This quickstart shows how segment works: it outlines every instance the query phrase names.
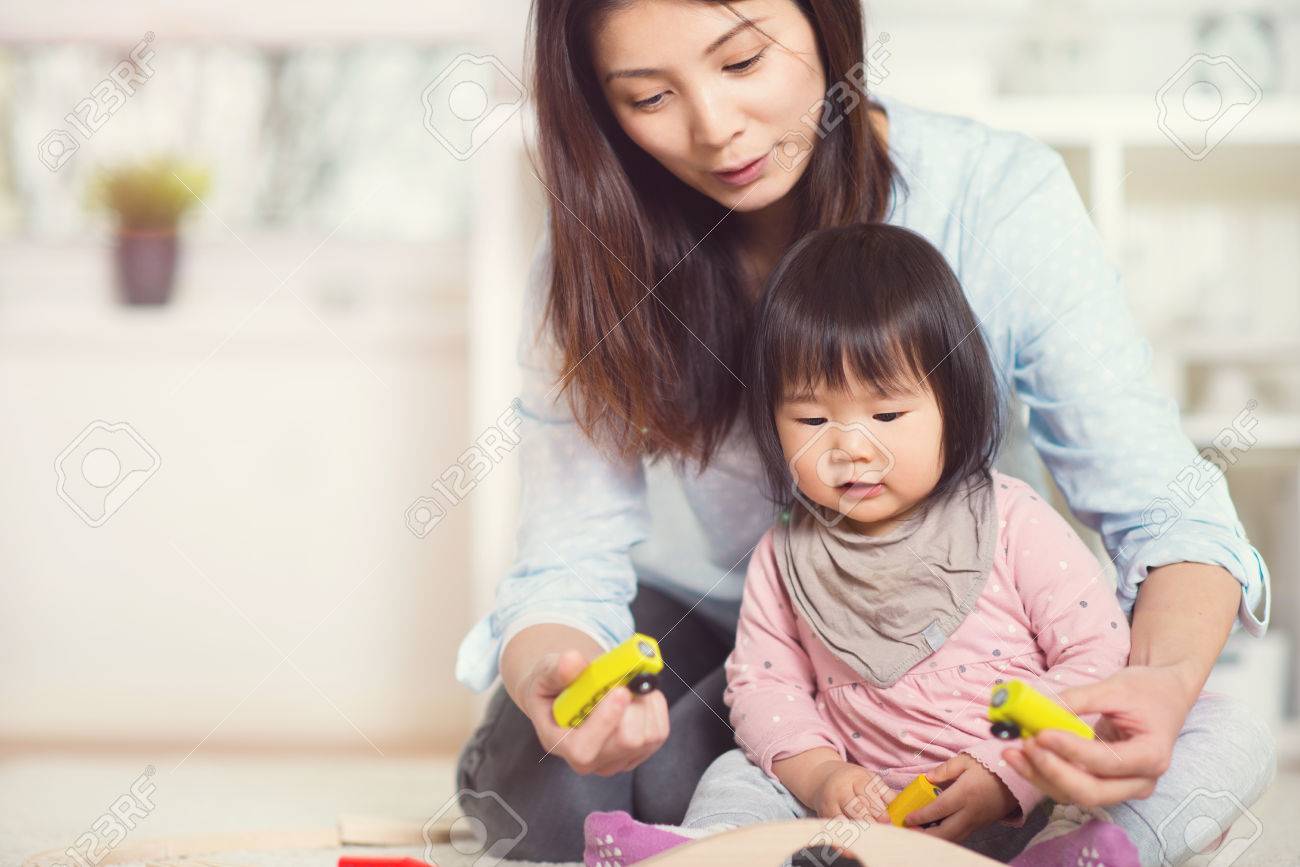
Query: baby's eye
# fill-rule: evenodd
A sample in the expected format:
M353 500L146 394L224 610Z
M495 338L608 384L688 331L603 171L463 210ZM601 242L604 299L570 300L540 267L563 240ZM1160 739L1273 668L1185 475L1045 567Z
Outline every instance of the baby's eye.
M826 418L822 417L808 417L804 418L799 418L798 421L802 424L813 426L818 426L823 424L826 422Z
M892 422L905 413L901 412L886 412L884 413L877 413L873 415L873 418L878 421L885 422Z

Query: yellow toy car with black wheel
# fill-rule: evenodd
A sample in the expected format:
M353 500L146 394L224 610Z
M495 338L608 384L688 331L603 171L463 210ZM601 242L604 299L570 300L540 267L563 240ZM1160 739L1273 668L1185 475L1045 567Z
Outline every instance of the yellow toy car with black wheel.
M1000 739L1007 740L1032 737L1042 730L1057 729L1071 732L1085 739L1095 739L1095 733L1090 726L1073 713L1035 690L1023 681L1013 679L994 687L991 694L988 717L992 724L991 733Z
M558 725L572 728L580 725L609 690L619 686L626 686L636 695L646 694L658 688L658 676L664 665L657 641L652 637L636 632L632 637L595 659L553 700L553 717Z
M936 800L942 789L934 785L923 773L914 778L887 806L886 810L892 825L903 828L906 816Z

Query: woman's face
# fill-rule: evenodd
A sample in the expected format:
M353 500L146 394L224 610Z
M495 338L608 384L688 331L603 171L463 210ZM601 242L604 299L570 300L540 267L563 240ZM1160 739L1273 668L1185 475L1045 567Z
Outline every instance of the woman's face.
M816 141L826 83L812 27L793 0L739 0L727 6L699 0L639 0L607 16L592 34L594 68L613 113L630 138L680 180L730 209L751 213L775 202L791 190L809 163L807 157ZM748 166L747 170L729 176L720 172Z

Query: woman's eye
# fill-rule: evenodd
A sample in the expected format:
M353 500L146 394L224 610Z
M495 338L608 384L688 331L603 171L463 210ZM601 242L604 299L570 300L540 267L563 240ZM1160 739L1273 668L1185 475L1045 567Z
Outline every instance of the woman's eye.
M813 426L818 426L824 424L827 420L823 417L804 417L797 420L802 424Z
M743 61L723 67L726 72L744 72L754 67L763 57L767 49L765 48L755 55ZM661 93L632 103L634 110L653 110L662 104L664 94Z
M767 49L765 48L751 58L731 65L724 66L724 70L735 72L743 72L753 67L763 56Z
M873 415L873 419L883 422L891 422L903 415L903 412L887 412L883 413L877 413Z

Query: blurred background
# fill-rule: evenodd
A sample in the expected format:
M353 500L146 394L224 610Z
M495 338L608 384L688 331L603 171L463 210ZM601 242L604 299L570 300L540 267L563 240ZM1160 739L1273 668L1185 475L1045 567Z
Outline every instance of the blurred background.
M517 468L504 418L515 392L514 349L525 272L547 203L526 156L532 128L522 56L527 2L320 4L304 0L136 2L107 6L48 0L0 9L0 392L7 414L0 508L0 741L11 781L50 774L29 756L174 754L192 769L227 754L431 757L429 792L450 791L449 761L484 705L452 678L455 649L512 559ZM1155 347L1157 376L1179 402L1189 436L1220 451L1243 523L1273 570L1272 629L1264 640L1232 639L1211 685L1247 698L1277 731L1286 761L1300 757L1295 698L1300 678L1293 641L1300 619L1300 63L1300 4L1263 3L878 0L867 7L879 90L919 104L1032 134L1060 150L1127 285L1131 304ZM1197 493L1171 478L1170 503Z

